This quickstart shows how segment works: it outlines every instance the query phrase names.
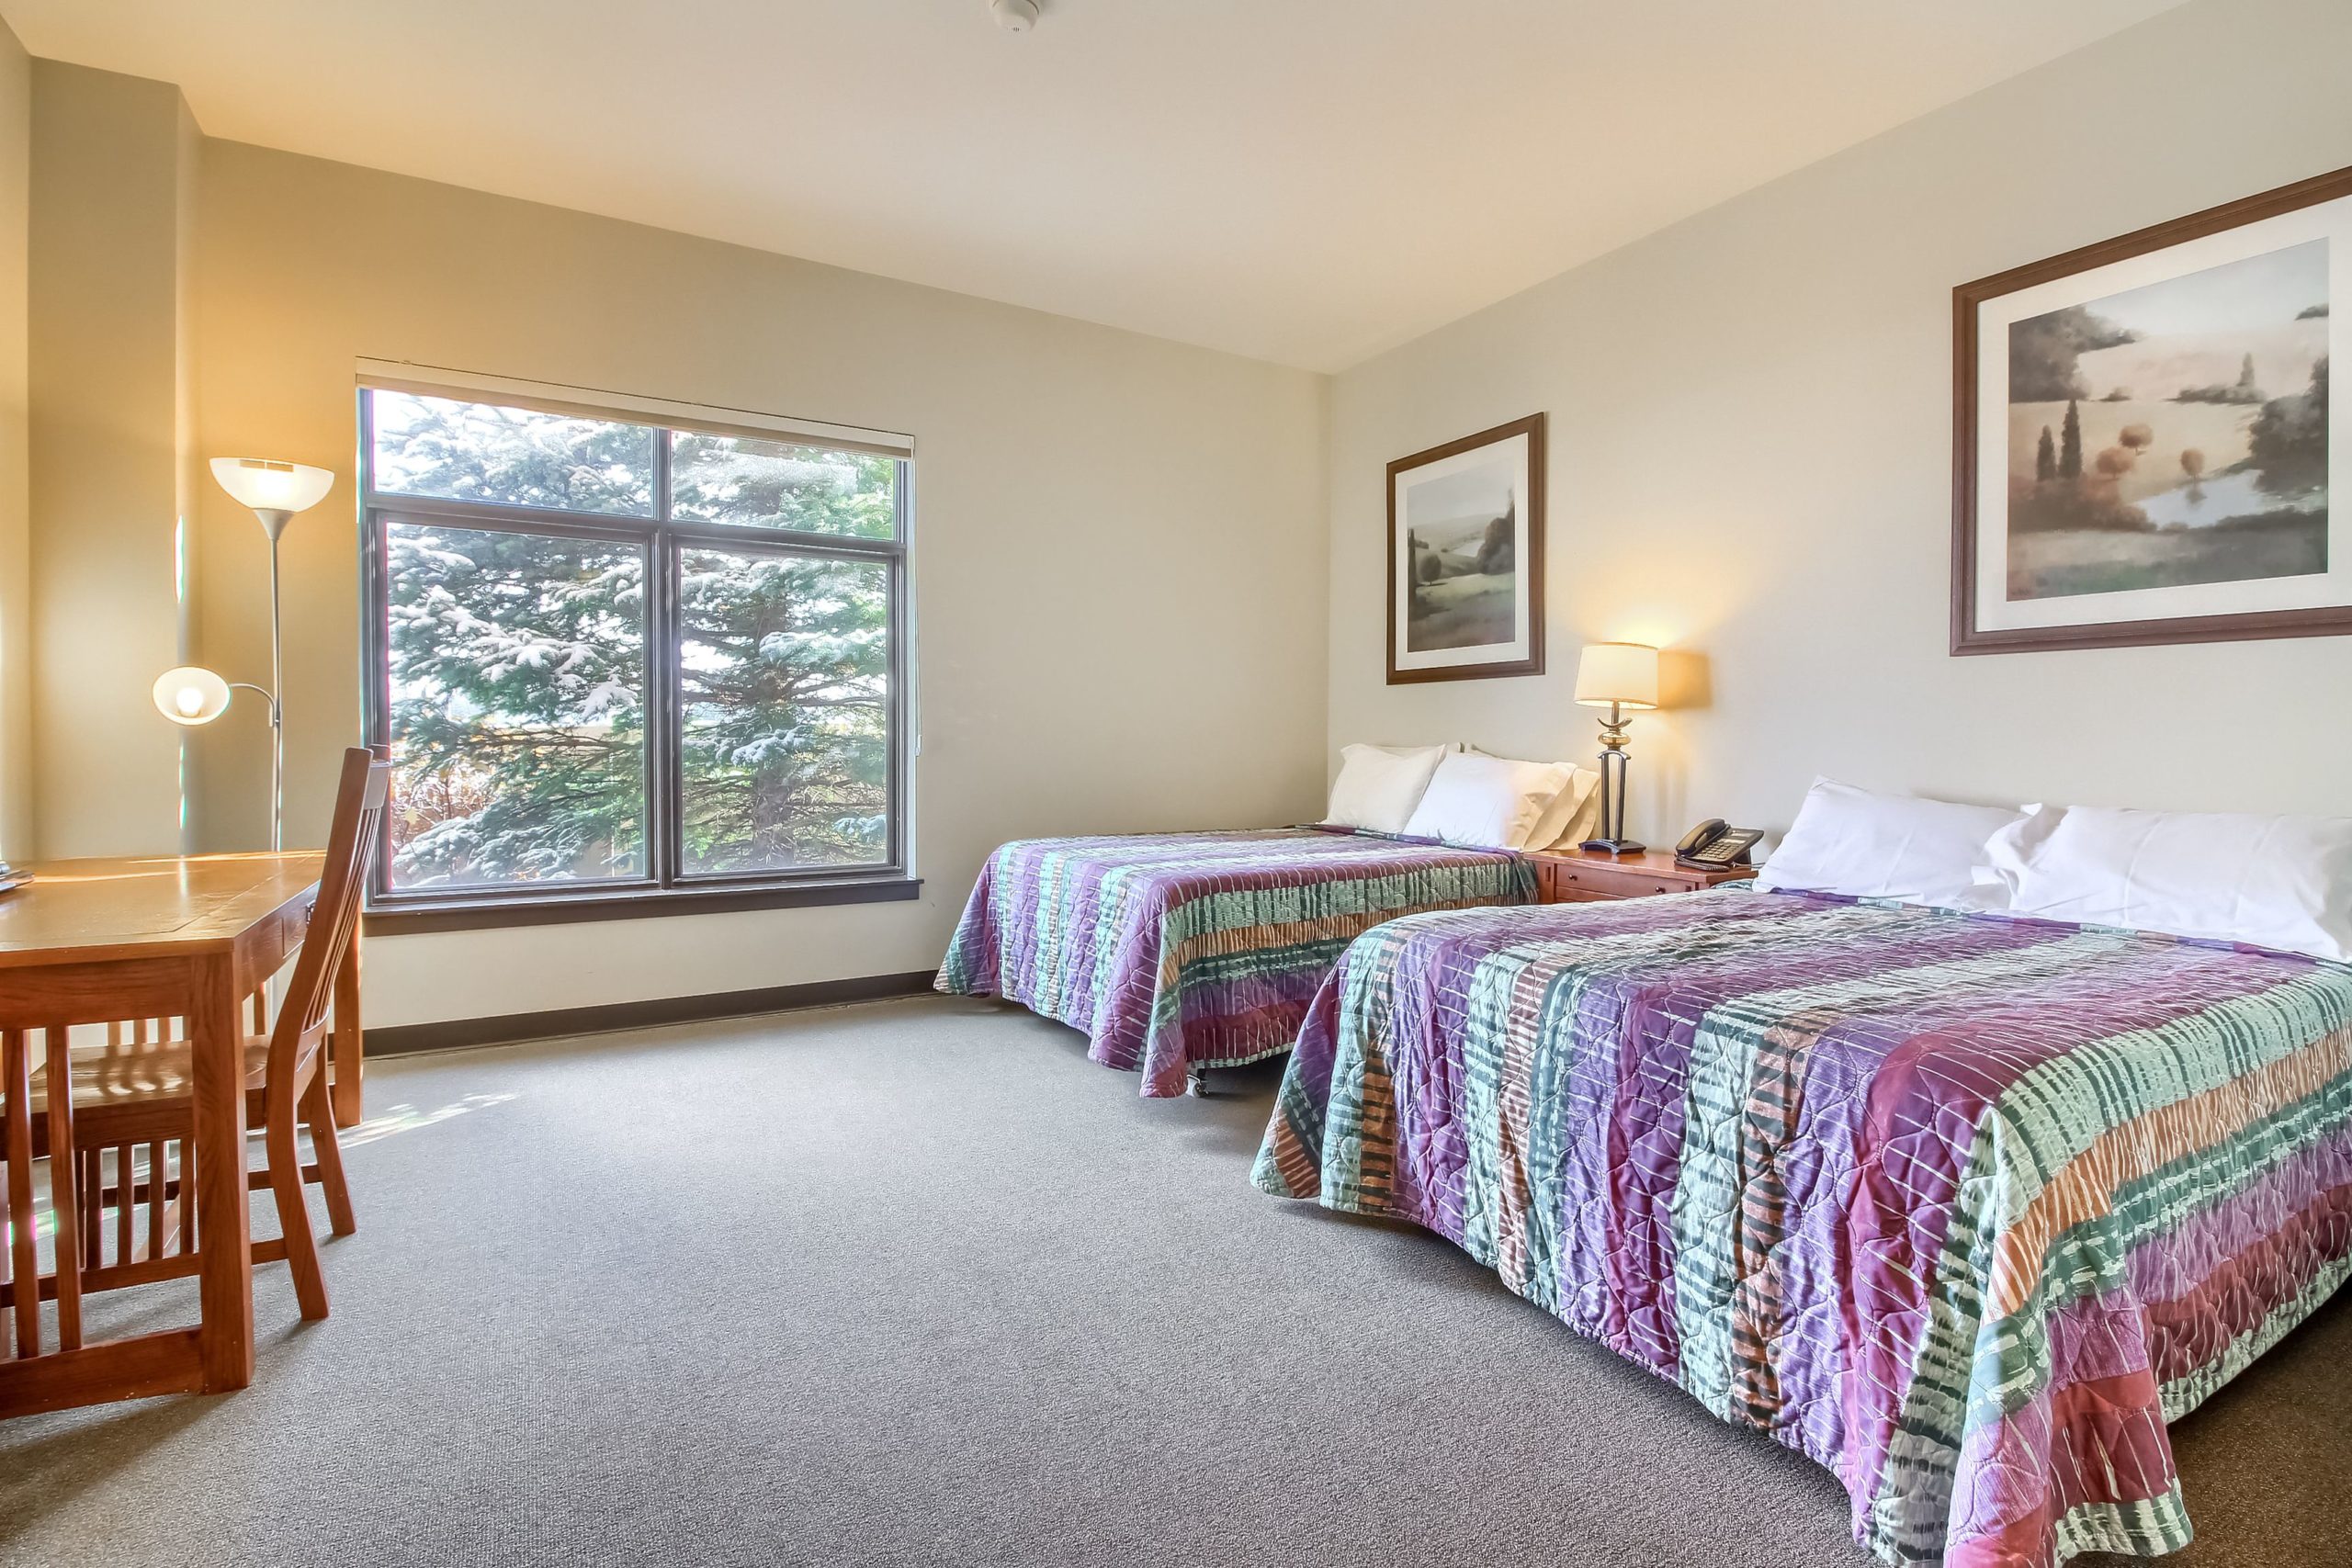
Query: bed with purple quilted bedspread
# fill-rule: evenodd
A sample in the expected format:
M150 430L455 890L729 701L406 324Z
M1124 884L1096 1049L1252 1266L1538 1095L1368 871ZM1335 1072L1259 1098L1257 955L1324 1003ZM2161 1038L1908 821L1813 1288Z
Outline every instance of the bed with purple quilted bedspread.
M1252 1062L1287 1050L1317 985L1351 940L1378 922L1409 913L1470 906L1528 903L1535 897L1534 870L1518 854L1340 831L1291 829L1048 839L1007 842L986 863L934 984L945 993L1000 996L1087 1032L1093 1061L1142 1074L1145 1097L1182 1095L1193 1069Z
M1852 1498L1855 1537L1882 1562L1965 1568L2045 1568L2087 1550L2158 1556L2191 1537L2168 1428L2328 1299L2352 1257L2352 967L2110 931L1730 888L1637 901L1430 914L1378 927L1350 948L1309 1009L1254 1175L1266 1190L1430 1227L1494 1269L1516 1293L1691 1393L1724 1420L1758 1428L1833 1471Z

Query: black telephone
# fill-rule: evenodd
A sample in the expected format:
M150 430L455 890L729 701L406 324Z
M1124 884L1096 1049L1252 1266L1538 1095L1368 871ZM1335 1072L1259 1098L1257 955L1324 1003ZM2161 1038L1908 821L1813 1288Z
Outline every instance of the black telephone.
M1706 819L1694 826L1675 847L1675 858L1679 863L1708 869L1722 869L1750 864L1749 850L1765 836L1762 830L1729 827L1721 819Z

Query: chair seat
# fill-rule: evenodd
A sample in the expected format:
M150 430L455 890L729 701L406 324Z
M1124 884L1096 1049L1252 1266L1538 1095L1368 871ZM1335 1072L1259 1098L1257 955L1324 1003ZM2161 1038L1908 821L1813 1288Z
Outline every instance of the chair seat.
M73 1104L76 1116L86 1111L157 1107L171 1101L192 1101L192 1043L182 1040L74 1046L69 1051L74 1082ZM256 1092L266 1085L268 1047L267 1037L248 1035L243 1042L245 1089ZM46 1085L46 1061L39 1063L31 1077L36 1086ZM45 1106L45 1089L37 1089L32 1101L37 1111Z

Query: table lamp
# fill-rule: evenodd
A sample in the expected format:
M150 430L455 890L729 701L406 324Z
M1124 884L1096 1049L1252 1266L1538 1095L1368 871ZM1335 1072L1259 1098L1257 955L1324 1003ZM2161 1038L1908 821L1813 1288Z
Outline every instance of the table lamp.
M1578 666L1574 700L1580 705L1608 708L1608 716L1601 723L1600 837L1585 842L1580 848L1621 856L1639 852L1645 846L1624 837L1627 710L1652 710L1658 706L1658 650L1649 646L1627 643L1601 643L1584 647Z
M171 721L190 728L209 724L228 708L233 689L252 690L268 701L273 747L271 850L282 851L284 781L282 644L278 541L294 514L317 504L331 490L334 475L327 468L277 460L223 457L209 460L214 477L233 498L254 512L269 540L272 682L268 690L247 682L230 682L203 667L186 666L168 671L155 682L152 694L157 709Z

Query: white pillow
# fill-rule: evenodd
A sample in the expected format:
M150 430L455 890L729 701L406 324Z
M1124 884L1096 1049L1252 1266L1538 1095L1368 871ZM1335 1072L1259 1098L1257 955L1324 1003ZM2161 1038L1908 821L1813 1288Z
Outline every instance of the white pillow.
M1567 843L1572 837L1577 844L1591 837L1598 814L1597 790L1600 775L1593 770L1570 765L1570 781L1548 806L1528 835L1524 849L1547 850ZM1492 756L1475 747L1464 746L1462 750L1473 755Z
M1530 831L1525 848L1540 850L1548 849L1559 844L1572 829L1581 827L1586 817L1598 814L1597 788L1600 775L1591 770L1569 766L1569 782L1560 790ZM1589 830L1578 833L1578 842L1590 835Z
M2003 885L2002 908L2011 907L2026 863L2048 839L2064 815L2066 807L2027 805L2018 819L1999 830L1987 840L1984 862L1977 869L1980 883L1988 876Z
M1571 850L1596 837L1600 829L1599 773L1579 768L1577 773L1579 784L1570 788L1583 790L1580 802L1567 818L1561 830L1548 845L1532 835L1530 847L1537 849ZM1539 823L1537 833L1543 832L1544 824Z
M1452 844L1518 851L1527 847L1530 836L1549 806L1569 785L1575 770L1565 763L1538 763L1461 753L1443 758L1405 829L1408 835L1436 838Z
M1757 879L1759 886L1896 899L1947 908L2001 908L2004 890L1989 871L1988 840L2024 816L2017 809L1971 806L1866 790L1819 777L1808 792L1787 836L1769 858Z
M1325 822L1387 833L1403 832L1441 761L1448 754L1450 747L1395 748L1358 744L1342 748L1342 767L1331 791Z
M2352 962L2352 818L2172 813L2091 807L2041 813L2056 820L2038 834L2014 834L1996 851L1995 863L2012 882L2011 910L2018 914L2247 944L2341 962Z

